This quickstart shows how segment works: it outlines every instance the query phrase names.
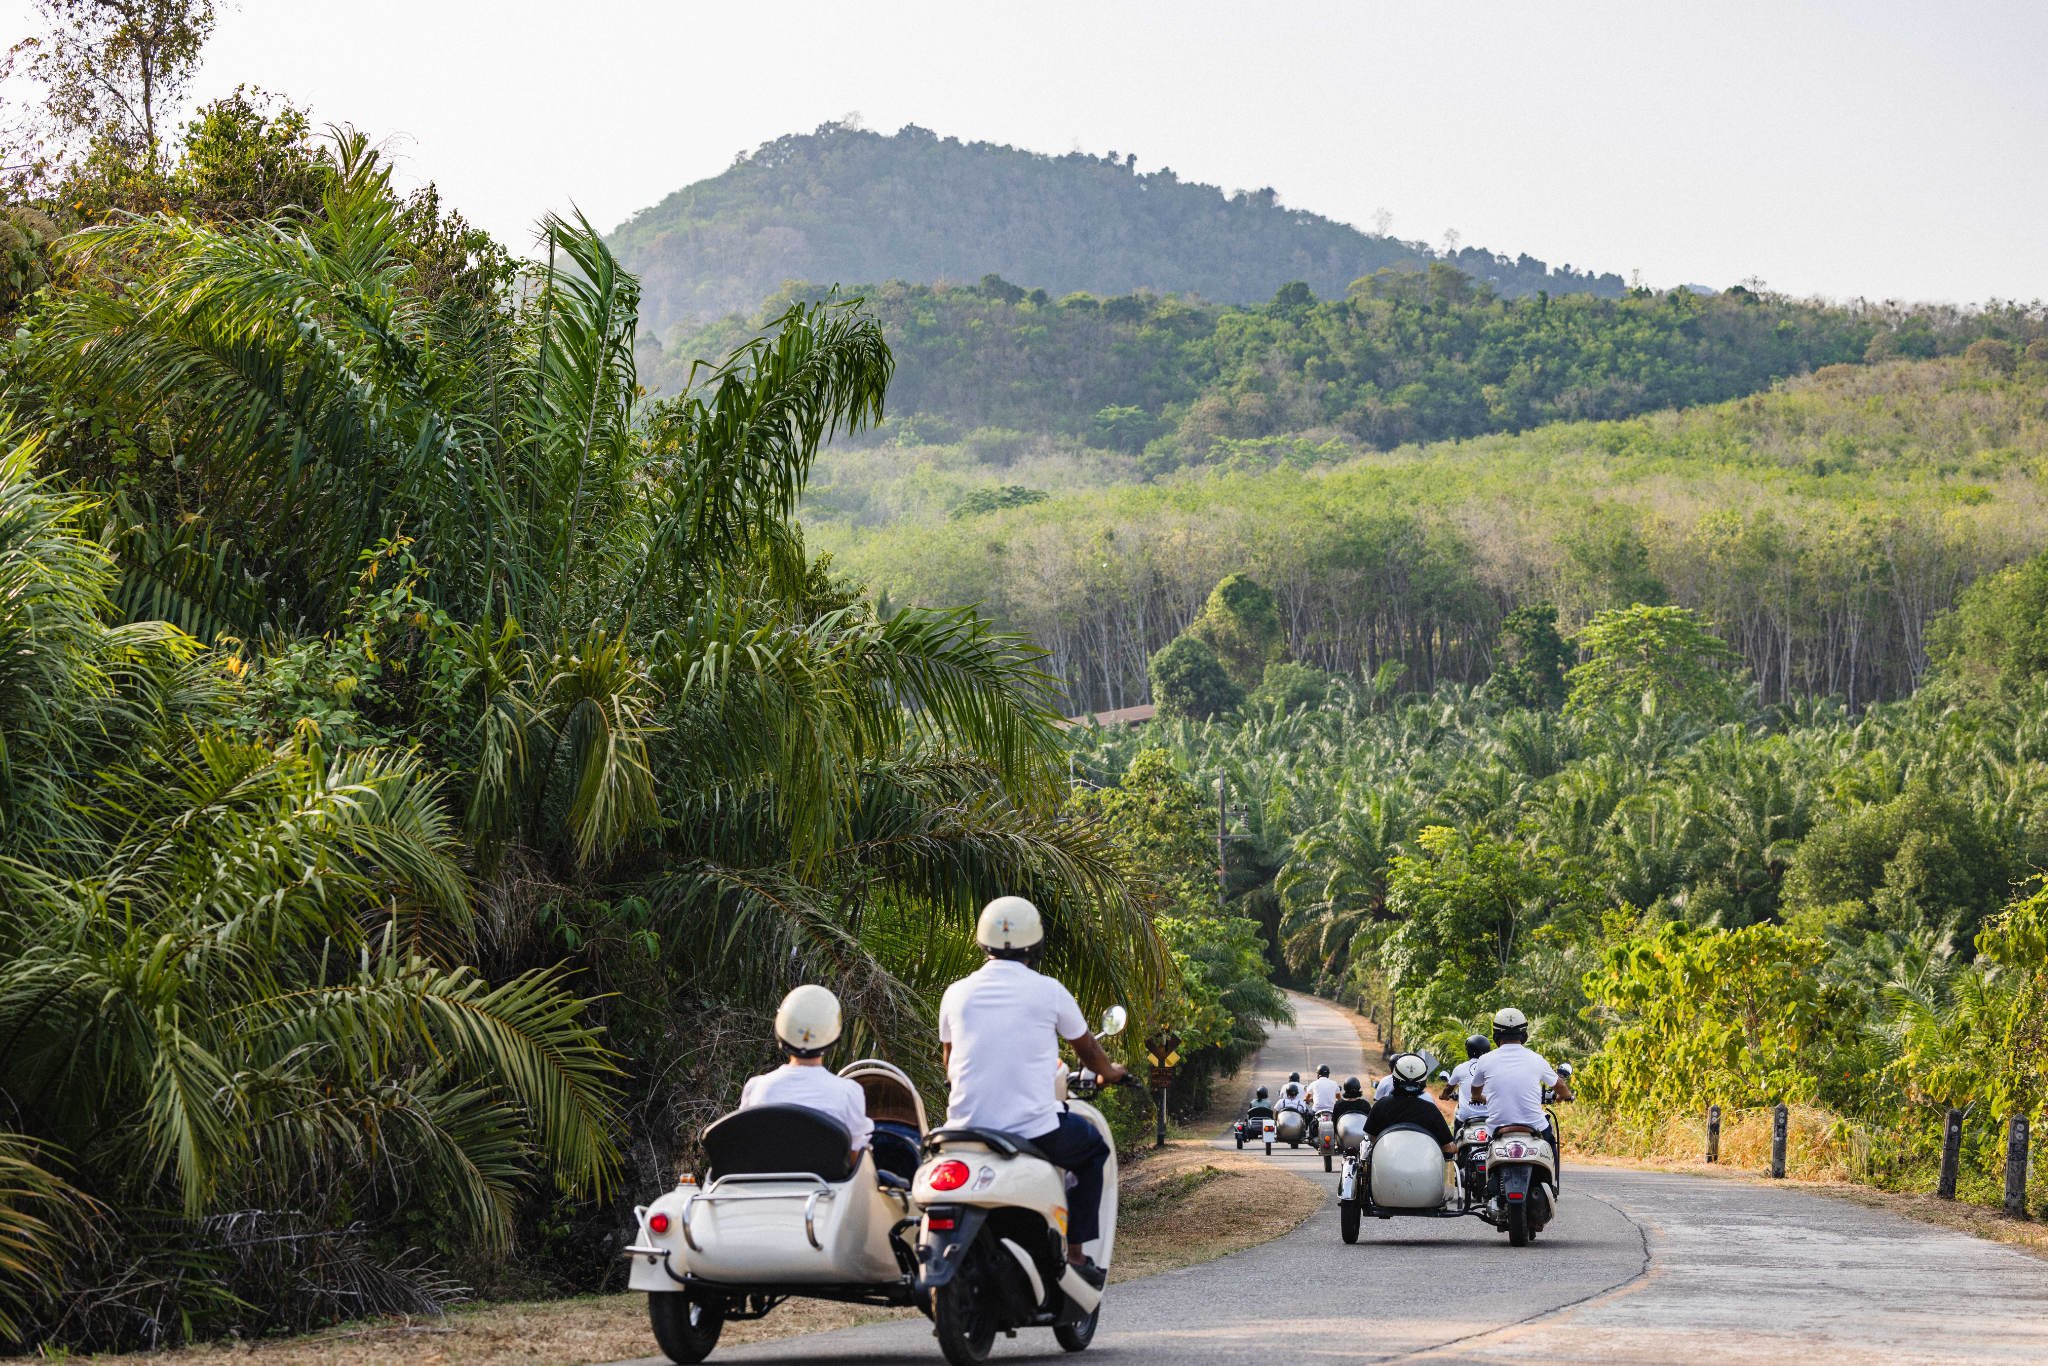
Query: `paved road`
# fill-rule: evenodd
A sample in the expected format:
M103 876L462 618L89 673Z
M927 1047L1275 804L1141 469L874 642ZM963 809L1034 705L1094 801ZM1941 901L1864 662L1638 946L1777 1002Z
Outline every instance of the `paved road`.
M1099 1336L1084 1360L1271 1366L1277 1361L1569 1362L1784 1361L1797 1356L1915 1362L2048 1360L2048 1263L2010 1249L1825 1197L1734 1181L1568 1166L1559 1217L1532 1248L1518 1250L1478 1220L1369 1220L1357 1246L1340 1243L1333 1199L1291 1236L1208 1264L1111 1287ZM713 1361L931 1363L941 1360L924 1321L906 1320L717 1353ZM1297 997L1298 1024L1277 1032L1254 1067L1261 1081L1328 1060L1339 1078L1364 1066L1355 1034L1341 1014ZM1046 1330L998 1343L996 1361L1067 1360ZM1334 1189L1316 1157L1282 1149L1273 1158Z

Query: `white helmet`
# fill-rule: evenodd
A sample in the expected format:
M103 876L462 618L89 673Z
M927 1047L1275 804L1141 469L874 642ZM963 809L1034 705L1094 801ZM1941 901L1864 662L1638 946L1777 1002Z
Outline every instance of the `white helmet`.
M775 1035L790 1050L806 1054L822 1052L839 1038L842 1030L842 1011L838 998L827 988L813 983L797 986L784 997L775 1017Z
M1505 1007L1494 1013L1493 1026L1498 1029L1526 1029L1528 1025L1527 1017L1520 1010L1513 1007Z
M1037 946L1043 940L1043 927L1039 911L1029 900L1015 896L1004 896L991 901L980 914L977 929L977 943L987 950L1021 950Z
M1396 1089L1411 1093L1418 1092L1424 1088L1430 1067L1426 1060L1418 1054L1401 1054L1392 1061L1391 1068Z

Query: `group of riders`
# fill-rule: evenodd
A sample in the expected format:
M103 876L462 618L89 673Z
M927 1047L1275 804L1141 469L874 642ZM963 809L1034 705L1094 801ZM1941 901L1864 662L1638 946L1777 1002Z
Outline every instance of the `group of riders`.
M1294 1111L1306 1116L1312 1138L1323 1114L1333 1123L1352 1113L1366 1115L1365 1132L1370 1138L1398 1125L1420 1128L1437 1140L1447 1155L1455 1155L1463 1133L1484 1127L1495 1135L1525 1133L1545 1138L1555 1153L1559 1141L1546 1109L1546 1099L1571 1100L1570 1068L1559 1069L1527 1045L1531 1022L1518 1008L1505 1007L1493 1016L1491 1038L1476 1033L1465 1040L1466 1059L1444 1075L1441 1099L1456 1102L1451 1121L1427 1094L1432 1063L1424 1055L1412 1052L1395 1055L1368 1097L1364 1083L1356 1075L1336 1083L1327 1064L1318 1066L1314 1079L1304 1084L1298 1071L1289 1075L1276 1102L1264 1085L1258 1087L1245 1115L1250 1122L1274 1118L1281 1112Z
M1020 1135L1072 1177L1068 1258L1099 1286L1102 1277L1080 1250L1097 1235L1096 1220L1108 1148L1095 1128L1059 1105L1045 1080L1055 1072L1062 1039L1107 1084L1123 1080L1127 1069L1108 1057L1068 988L1038 970L1044 950L1043 920L1032 902L1008 895L990 902L979 916L976 936L986 961L943 993L939 1013L939 1037L950 1087L946 1127L987 1129ZM1368 1137L1398 1125L1421 1127L1454 1156L1461 1131L1484 1125L1496 1134L1526 1132L1557 1142L1545 1111L1545 1098L1570 1099L1569 1079L1527 1046L1529 1020L1511 1006L1494 1015L1491 1039L1476 1034L1466 1040L1467 1058L1444 1078L1443 1100L1455 1100L1455 1129L1427 1094L1431 1062L1417 1052L1397 1055L1369 1098L1356 1075L1338 1083L1325 1063L1309 1083L1291 1073L1276 1103L1260 1085L1246 1117L1271 1119L1278 1110L1298 1110L1315 1126L1318 1115L1365 1114ZM824 1055L844 1031L842 1004L826 987L806 983L787 993L775 1017L775 1035L787 1061L745 1083L739 1108L790 1104L814 1110L845 1126L855 1164L874 1133L861 1086L823 1066Z

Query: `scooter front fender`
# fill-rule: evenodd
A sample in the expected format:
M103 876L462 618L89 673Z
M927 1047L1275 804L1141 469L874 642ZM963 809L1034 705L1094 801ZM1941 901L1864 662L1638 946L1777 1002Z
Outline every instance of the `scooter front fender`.
M979 1235L987 1219L988 1211L970 1206L935 1206L927 1209L921 1225L917 1254L917 1290L923 1296L949 1283L965 1260L967 1252ZM943 1225L949 1223L950 1227L932 1227L935 1221Z

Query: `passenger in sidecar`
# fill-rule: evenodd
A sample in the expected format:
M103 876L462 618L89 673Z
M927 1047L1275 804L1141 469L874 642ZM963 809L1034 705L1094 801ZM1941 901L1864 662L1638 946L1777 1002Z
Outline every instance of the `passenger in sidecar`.
M662 1350L676 1362L699 1362L714 1348L726 1319L759 1318L791 1295L879 1305L914 1304L913 1255L905 1234L915 1225L909 1191L925 1131L923 1103L904 1072L881 1060L861 1059L834 1076L814 1063L839 1033L836 1000L831 1021L807 1034L780 1013L777 1036L792 1051L791 1065L749 1083L743 1106L705 1129L701 1141L707 1169L702 1187L690 1175L637 1213L639 1236L627 1251L630 1289L648 1292L652 1329ZM850 1132L847 1110L857 1117L862 1133Z

